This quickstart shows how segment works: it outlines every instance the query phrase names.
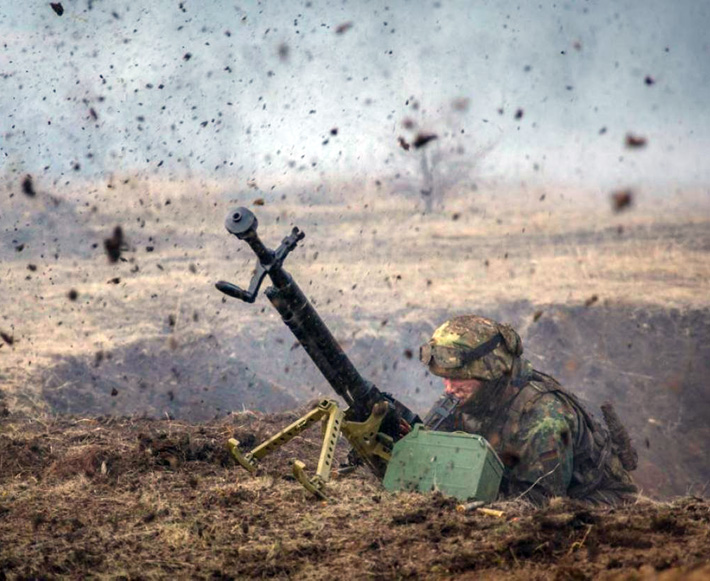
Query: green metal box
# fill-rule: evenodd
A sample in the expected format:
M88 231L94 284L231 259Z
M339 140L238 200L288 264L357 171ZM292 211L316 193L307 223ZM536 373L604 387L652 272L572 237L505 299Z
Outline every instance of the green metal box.
M395 443L383 482L384 487L389 491L404 490L426 492L437 490L463 501L467 500L494 501L497 497L504 468L502 462L484 437L460 432L445 432L428 430L418 423L409 434Z

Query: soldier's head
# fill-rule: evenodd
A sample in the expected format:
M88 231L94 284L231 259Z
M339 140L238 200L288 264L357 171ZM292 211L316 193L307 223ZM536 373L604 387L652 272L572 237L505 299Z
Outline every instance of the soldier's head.
M451 319L436 329L430 340L420 347L420 359L429 369L431 373L449 380L446 386L462 384L466 380L475 380L481 384L496 381L511 374L514 362L523 352L522 341L516 332L508 325L498 323L490 319L475 315L465 315Z

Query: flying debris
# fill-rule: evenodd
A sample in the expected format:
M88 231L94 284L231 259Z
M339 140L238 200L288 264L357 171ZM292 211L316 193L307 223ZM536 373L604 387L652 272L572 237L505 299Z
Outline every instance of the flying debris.
M625 144L627 148L632 149L637 149L645 147L647 144L647 139L642 136L638 136L631 133L627 133L625 139Z
M438 139L438 135L431 133L419 133L412 144L415 149L419 149L427 144L432 141Z
M615 212L619 212L626 209L632 205L634 196L633 191L629 189L615 191L611 195L612 207Z
M465 112L469 109L470 103L470 98L457 98L452 101L452 110L459 112Z
M36 197L36 191L34 187L33 180L32 176L28 173L23 180L21 185L22 191L26 196L31 197Z
M335 31L337 35L341 35L351 29L354 25L352 22L348 21L337 26Z
M290 52L290 48L289 47L286 43L281 43L278 47L278 53L279 59L283 62L287 61L289 57Z
M108 238L104 240L104 247L110 262L114 263L120 260L122 248L124 243L123 232L121 226L116 226L113 233L112 237Z

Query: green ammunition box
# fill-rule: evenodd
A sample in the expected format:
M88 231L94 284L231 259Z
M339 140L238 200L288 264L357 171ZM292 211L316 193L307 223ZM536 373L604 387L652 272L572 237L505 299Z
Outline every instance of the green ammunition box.
M428 430L418 423L409 434L395 443L383 482L385 489L389 491L407 490L411 491L428 492L437 490L463 501L470 500L489 502L496 500L501 481L504 467L502 462L485 438L461 432L445 432Z

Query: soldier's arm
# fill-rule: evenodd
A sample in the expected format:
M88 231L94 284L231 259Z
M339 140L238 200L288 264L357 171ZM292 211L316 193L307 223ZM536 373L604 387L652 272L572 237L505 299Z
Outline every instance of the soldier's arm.
M521 416L508 449L503 451L504 460L510 469L509 492L513 495L521 494L526 491L526 497L535 502L542 502L546 498L557 496L565 496L572 479L574 457L573 444L578 426L576 414L564 403L560 401L551 394L546 394L529 403L529 407Z

